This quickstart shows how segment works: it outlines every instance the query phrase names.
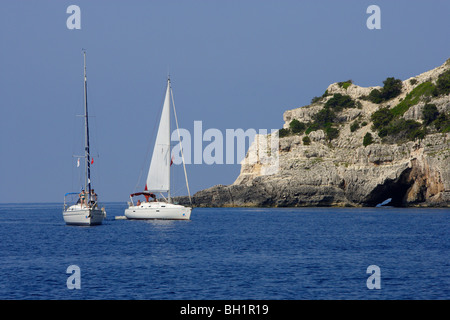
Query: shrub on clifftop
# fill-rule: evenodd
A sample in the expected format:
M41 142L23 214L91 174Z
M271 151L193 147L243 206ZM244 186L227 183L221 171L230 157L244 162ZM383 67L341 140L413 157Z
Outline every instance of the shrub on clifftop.
M390 121L394 118L394 116L389 108L385 107L387 108L382 108L374 112L371 116L371 120L373 121L373 125L374 129L377 129L382 127L388 125Z
M426 104L423 109L422 112L422 119L423 119L425 124L427 125L434 121L439 115L439 113L435 104Z
M438 79L436 83L436 88L437 90L436 95L445 95L449 93L450 93L450 69L448 70L440 75L439 75Z
M311 141L312 140L308 137L310 136L304 136L302 140L304 145L310 145Z
M367 132L363 139L363 145L366 146L367 146L373 143L374 141L372 136L370 132Z
M369 95L368 98L370 101L377 104L391 99L397 97L401 92L403 84L401 80L399 79L395 79L394 77L390 77L383 81L384 86L381 90L375 89L372 90Z
M296 119L293 119L290 123L289 128L290 126L291 131L294 133L300 134L304 132L306 128L306 126L305 124L301 122Z
M336 111L341 111L345 108L354 108L355 106L355 101L352 100L350 96L337 93L338 94L334 94L332 98L328 100L326 104L325 103L325 108L331 108Z

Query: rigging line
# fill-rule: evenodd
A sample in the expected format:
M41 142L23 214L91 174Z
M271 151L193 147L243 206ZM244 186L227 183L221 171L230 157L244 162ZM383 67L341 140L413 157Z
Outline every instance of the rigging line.
M184 171L186 182L187 189L190 202L191 206L192 204L191 196L190 192L187 175L186 169L184 156L182 144L180 135L178 123L175 106L174 101L172 88L170 87L171 96L172 100L172 104L174 112L175 119L176 123L178 136L180 143L180 150L182 158Z
M89 156L92 162L93 158L99 159L101 153L100 149L101 139L99 132L102 132L102 130L99 130L99 122L97 119L97 111L96 106L92 107L92 103L89 110L90 113L89 118L93 118L93 123L91 123L90 136L90 151ZM102 166L96 166L95 169L91 171L92 178L91 181L94 180L97 186L101 186L102 182Z
M94 130L91 133L90 139L91 141L91 148L95 150L94 151L90 153L95 154L96 152L96 156L99 157L100 153L100 144L101 138L99 135L98 123L97 118L95 114L96 112L96 107L92 108L92 104L90 108L90 113L95 113L93 114L95 115L89 116L93 118L93 122L92 126Z
M72 137L71 142L72 146L72 153L74 153L75 149L75 133L74 135L75 129L75 121L73 118L72 123ZM74 178L74 170L73 159L73 155L70 163L71 167L71 190L74 190L75 179Z
M74 171L73 160L72 158L71 169L71 190L74 190Z
M85 149L83 147L83 139L79 139L80 137L78 136L79 130L82 127L79 122L78 117L80 117L78 108L83 105L83 99L79 99L83 94L78 95L77 93L76 103L70 105L72 106L71 127L72 138L71 140L72 158L70 162L70 165L72 169L72 181L71 190L75 190L76 187L77 191L80 184L80 174L79 170L74 170L74 165L73 160L75 156L75 152Z

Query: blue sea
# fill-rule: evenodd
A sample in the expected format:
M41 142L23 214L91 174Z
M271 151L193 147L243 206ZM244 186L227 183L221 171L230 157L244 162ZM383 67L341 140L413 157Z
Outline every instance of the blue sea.
M123 216L125 203L105 203L107 218L102 225L93 227L66 226L62 217L62 204L0 204L0 299L85 300L89 299L196 300L253 299L257 300L402 299L450 299L450 209L360 208L250 208L194 208L190 221L142 221L116 220L114 216ZM374 275L366 269L370 266L378 266L379 288L369 289L368 279ZM69 266L77 266L79 289L68 289L68 280L74 273L68 270Z

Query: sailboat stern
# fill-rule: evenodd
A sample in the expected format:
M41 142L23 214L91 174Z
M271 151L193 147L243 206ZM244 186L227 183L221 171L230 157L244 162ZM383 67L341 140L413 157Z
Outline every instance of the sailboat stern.
M94 208L81 208L80 205L73 205L63 211L63 218L67 225L87 226L100 225L103 221L106 216L106 212L102 209Z

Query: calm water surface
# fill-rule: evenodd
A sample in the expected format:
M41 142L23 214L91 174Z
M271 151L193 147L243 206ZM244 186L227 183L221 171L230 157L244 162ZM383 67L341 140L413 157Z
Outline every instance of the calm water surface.
M119 203L105 203L108 217L100 227L74 227L63 224L61 204L0 204L0 299L269 299L297 300L302 299L450 299L450 209L396 209L392 208L354 209L321 208L285 209L195 208L189 221L137 221L115 220L115 216L122 216L126 205ZM365 284L369 276L366 272L369 265L378 265L381 271L381 290L369 290ZM68 290L66 283L69 276L66 272L69 265L77 265L81 272L81 290Z

